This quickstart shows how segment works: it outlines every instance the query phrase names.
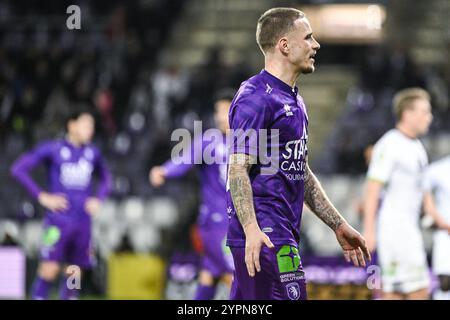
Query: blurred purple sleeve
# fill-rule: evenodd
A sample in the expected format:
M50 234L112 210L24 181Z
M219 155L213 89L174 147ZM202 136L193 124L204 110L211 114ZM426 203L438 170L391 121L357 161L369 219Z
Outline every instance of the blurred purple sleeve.
M183 152L183 154L176 156L172 159L167 160L162 166L166 171L166 178L175 178L180 177L184 175L196 164L202 164L202 156L203 150L205 146L203 142L203 137L198 138L186 148L187 152Z
M100 199L100 200L104 200L110 193L112 190L112 176L110 171L104 159L101 155L99 151L97 154L96 169L97 173L98 171L99 179L99 183L97 187L96 197Z
M49 159L51 152L51 148L52 144L48 142L39 145L31 151L26 153L21 156L15 161L11 167L10 171L12 176L20 183L24 186L27 191L37 200L39 193L43 191L34 181L30 174L31 170L44 161Z
M166 177L169 178L175 178L180 177L184 175L192 168L193 164L183 164L185 163L180 164L176 164L171 160L167 160L163 165L163 166L166 170Z

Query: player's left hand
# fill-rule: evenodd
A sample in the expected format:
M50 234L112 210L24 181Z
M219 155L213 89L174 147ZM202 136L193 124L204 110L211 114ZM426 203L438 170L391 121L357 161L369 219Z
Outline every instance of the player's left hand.
M366 267L366 258L369 262L371 260L371 256L364 239L361 234L351 227L348 223L344 222L335 230L336 237L339 243L343 250L344 256L347 262L353 262L354 265L358 267L359 266Z
M85 211L89 214L93 216L94 215L97 213L101 205L101 200L95 197L91 197L87 199L85 203Z

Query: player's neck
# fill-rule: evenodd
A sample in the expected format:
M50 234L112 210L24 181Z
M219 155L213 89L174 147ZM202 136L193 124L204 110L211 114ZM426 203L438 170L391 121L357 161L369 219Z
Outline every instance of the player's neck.
M66 135L66 140L71 144L76 147L77 147L77 148L82 146L82 143L79 141L74 137L69 134Z
M396 128L398 130L404 135L409 138L412 139L416 139L418 138L414 131L409 128L402 123L397 123Z
M290 87L294 87L297 80L300 74L300 71L295 70L292 65L283 61L280 61L276 59L272 59L266 56L265 63L265 70L277 78L289 85Z

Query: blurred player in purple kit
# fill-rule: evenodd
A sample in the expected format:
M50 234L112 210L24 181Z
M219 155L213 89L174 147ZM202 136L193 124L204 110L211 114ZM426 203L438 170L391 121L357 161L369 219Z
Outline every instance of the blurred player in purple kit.
M12 166L11 173L47 211L44 220L44 232L41 250L41 261L32 290L32 299L48 299L50 290L53 282L60 275L61 265L75 265L82 269L92 268L91 229L91 217L98 209L110 190L111 179L109 171L98 149L90 143L94 134L95 120L91 113L84 111L76 111L71 114L66 122L67 132L66 138L43 142L31 151L21 156ZM45 191L33 181L29 171L39 165L45 165L47 169L48 185L48 191ZM68 285L65 277L60 290L60 299L76 299L80 291ZM93 191L93 177L95 172L99 174L99 182L96 192ZM70 276L65 269L65 276Z
M227 189L227 202L230 221L227 242L231 249L235 266L235 270L230 299L297 300L307 298L304 274L299 254L299 234L303 203L334 231L347 261L352 261L355 266L365 266L365 259L371 258L361 235L349 225L329 201L318 181L308 166L307 159L308 118L305 105L295 85L298 75L314 72L314 58L321 45L313 37L310 24L302 12L292 8L275 8L267 11L259 18L256 34L257 42L265 57L265 68L258 74L243 82L232 103L229 114L229 123L232 130L243 129L243 136L237 134L230 149ZM269 148L278 147L280 152L271 155L279 164L272 173L264 172L271 164L265 165L261 156L261 141ZM278 129L278 143L271 144L271 140L245 139L245 134L252 131L258 132L268 130Z
M150 172L150 181L153 186L157 187L161 185L168 179L180 177L186 174L195 164L199 164L199 171L201 187L201 202L198 220L199 231L204 249L198 287L195 296L195 300L210 300L214 298L218 281L222 280L230 287L231 283L233 264L231 254L225 244L225 240L228 224L228 220L226 212L226 193L225 189L227 164L226 132L229 128L228 123L228 113L235 91L229 89L225 89L218 92L215 99L215 107L214 120L221 139L210 139L203 135L199 141L194 141L190 147L190 153L183 163L175 163L174 159L168 161L161 166L153 167ZM220 161L212 162L207 162L201 157L207 149L212 151L212 156Z

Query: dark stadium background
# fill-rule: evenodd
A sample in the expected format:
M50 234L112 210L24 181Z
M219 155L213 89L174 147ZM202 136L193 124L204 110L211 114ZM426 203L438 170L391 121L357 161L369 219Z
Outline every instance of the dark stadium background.
M348 220L360 230L361 226L359 204L366 169L365 150L395 124L389 105L395 90L412 86L424 87L431 93L434 118L430 133L423 139L431 162L450 152L449 63L449 2L445 0L342 1L334 0L286 1L264 0L251 1L235 0L42 1L2 0L0 8L0 298L26 299L36 270L43 211L9 175L10 165L20 154L42 140L62 135L62 122L70 109L82 106L95 111L97 116L97 131L95 142L103 152L114 176L114 191L95 220L94 231L97 267L83 277L83 298L100 299L191 299L196 283L198 259L201 248L195 227L198 199L195 171L182 179L171 181L161 189L152 189L148 182L148 169L168 159L171 149L170 132L181 127L192 129L194 120L204 120L208 127L212 125L212 99L216 90L225 87L237 88L242 81L262 68L263 59L254 39L257 18L267 9L274 6L294 6L306 11L321 47L316 59L316 73L301 78L299 89L307 104L310 121L310 162L332 200ZM333 234L313 216L305 211L302 226L301 254L309 282L309 296L313 299L368 299L377 295L366 287L367 272L345 264ZM66 9L73 3L81 8L81 30L68 30ZM45 186L44 171L38 170L34 176ZM423 229L429 254L431 230ZM227 298L223 289L216 298Z

